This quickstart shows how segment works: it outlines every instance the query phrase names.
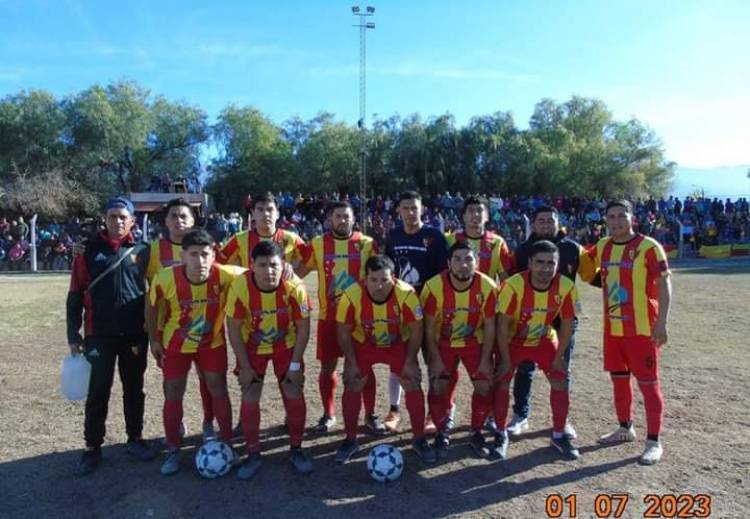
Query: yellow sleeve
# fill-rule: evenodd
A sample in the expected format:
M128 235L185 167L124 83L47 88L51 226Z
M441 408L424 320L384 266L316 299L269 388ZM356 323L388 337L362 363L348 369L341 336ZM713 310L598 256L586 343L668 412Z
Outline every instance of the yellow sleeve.
M146 278L149 283L153 282L154 278L158 272L161 265L160 262L158 240L149 242L149 259L146 270Z
M588 249L585 249L579 245L579 265L578 274L584 282L590 283L595 277L598 271L598 253L597 246L594 245Z
M164 275L157 275L154 279L149 288L149 302L152 307L157 305L159 299L163 298L165 293L164 286Z
M518 297L512 285L506 282L501 286L498 299L498 313L510 316L513 316L516 310L516 306L518 305Z
M350 316L353 312L353 305L350 299L348 289L338 300L336 307L336 322L343 324L353 324L349 321L351 321Z

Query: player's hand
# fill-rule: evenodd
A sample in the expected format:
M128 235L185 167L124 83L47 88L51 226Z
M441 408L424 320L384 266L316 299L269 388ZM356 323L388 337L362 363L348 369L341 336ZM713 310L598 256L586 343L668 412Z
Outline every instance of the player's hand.
M77 343L69 345L71 356L75 356L83 353L83 345L82 341Z
M283 280L288 280L294 277L295 273L293 267L288 263L284 263L284 265L281 278Z
M568 369L568 365L566 361L563 356L556 355L553 360L551 367L551 371L557 371L563 373L567 373Z
M152 355L156 361L159 366L161 366L164 357L165 351L163 345L157 342L151 341L150 344L150 350Z
M654 326L651 338L658 348L668 342L668 336L667 327L665 322L657 321Z
M80 255L85 253L86 249L86 247L83 242L74 242L72 246L72 249L73 255Z
M405 380L413 382L419 384L421 380L421 371L418 364L417 360L407 360L402 367L401 378Z
M247 390L254 383L258 380L257 373L249 366L243 368L241 367L239 372L238 379L240 385L243 390Z

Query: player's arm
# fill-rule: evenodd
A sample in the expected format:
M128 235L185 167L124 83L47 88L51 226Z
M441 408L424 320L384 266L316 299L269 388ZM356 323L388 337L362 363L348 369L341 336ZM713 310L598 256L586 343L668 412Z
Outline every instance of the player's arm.
M671 306L672 290L671 278L668 274L657 279L658 299L659 310L652 334L652 340L659 346L665 345L668 341L667 321Z
M486 380L491 380L491 356L496 337L496 319L494 315L490 318L485 318L483 325L484 336L482 346L480 363L478 371L488 379ZM497 305L492 304L493 308Z
M301 368L304 354L310 335L310 320L309 316L301 319L295 320L296 335L295 344L289 369L287 371L284 382L290 383L296 387L298 391L302 391L304 383L304 374Z
M80 330L83 323L84 295L89 283L89 275L84 255L80 254L74 257L71 269L71 279L70 286L66 302L66 317L67 341L72 355L76 355L82 351L84 341L80 333Z
M243 319L239 319L232 317L227 317L227 329L230 342L233 351L236 357L239 368L239 383L243 390L247 389L252 384L260 380L250 364L248 355L242 335Z
M566 372L567 368L565 358L565 354L569 347L571 338L573 333L574 322L574 318L563 318L560 322L560 326L558 332L558 338L559 344L552 365L552 371Z
M164 348L158 333L158 321L159 308L164 302L163 295L158 283L154 282L149 289L149 294L145 306L145 324L147 333L148 333L151 352L157 363L161 363L164 353Z

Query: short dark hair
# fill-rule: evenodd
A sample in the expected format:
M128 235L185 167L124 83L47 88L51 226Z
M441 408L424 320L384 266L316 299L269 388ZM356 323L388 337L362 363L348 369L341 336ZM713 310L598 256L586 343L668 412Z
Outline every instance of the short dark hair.
M281 249L278 244L272 241L267 240L263 240L258 243L253 249L251 253L251 257L254 262L260 257L272 257L277 256L283 259L283 254Z
M633 210L632 203L625 199L616 199L610 201L606 206L605 210L605 214L613 207L623 207L629 214L633 214Z
M365 266L365 270L366 274L383 270L389 270L393 273L395 273L395 265L391 259L387 256L383 255L374 255L367 259Z
M551 213L559 217L559 212L557 208L553 206L543 205L536 209L533 213L532 217L532 221L536 219L539 214L546 213Z
M254 195L252 198L252 208L254 211L258 204L265 203L270 203L274 204L277 209L279 208L279 204L275 196L270 192L264 192Z
M191 214L195 219L195 214L193 208L189 202L185 199L181 197L169 200L165 207L165 212L169 212L172 207L187 207Z
M481 196L471 195L466 197L463 204L462 215L466 215L465 214L469 206L474 205L482 205L485 209L485 210L489 212L489 205L486 198Z
M353 212L353 208L351 204L347 201L330 201L326 208L326 213L329 217L337 209L347 208Z
M212 236L207 231L199 229L200 230L191 230L184 235L182 241L182 249L185 250L191 246L210 247L214 247L216 242Z
M548 240L541 240L533 243L529 251L529 257L530 261L535 255L542 253L546 253L559 254L559 250L557 246L552 242Z
M465 241L457 241L449 248L448 253L448 260L450 261L455 253L461 250L468 250L472 252L476 257L476 253L472 247Z
M422 198L420 194L416 191L412 190L408 190L400 193L398 199L397 205L406 200L416 200L421 202Z

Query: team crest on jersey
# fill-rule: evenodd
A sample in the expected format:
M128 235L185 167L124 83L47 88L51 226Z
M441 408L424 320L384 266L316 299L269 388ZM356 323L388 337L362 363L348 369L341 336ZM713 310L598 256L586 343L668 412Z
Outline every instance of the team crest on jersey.
M424 237L422 241L425 248L429 248L433 241L433 238L431 237Z
M353 246L356 251L360 251L361 249L361 244L359 242L355 242L353 245Z
M629 256L631 261L636 257L637 251L633 249L632 248L629 252Z
M480 292L476 294L476 298L477 302L480 306L483 302L484 298L483 294Z
M562 300L562 296L560 294L556 294L555 297L555 304L559 306L560 305Z

